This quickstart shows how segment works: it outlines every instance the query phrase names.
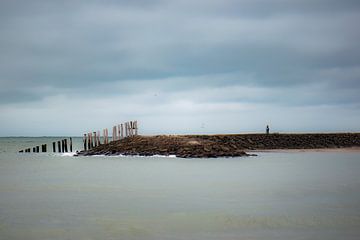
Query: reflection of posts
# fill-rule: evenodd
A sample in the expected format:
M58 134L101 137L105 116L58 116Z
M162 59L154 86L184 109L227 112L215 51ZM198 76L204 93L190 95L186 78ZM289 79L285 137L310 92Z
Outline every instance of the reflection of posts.
M267 124L266 129L266 134L269 134L269 126Z

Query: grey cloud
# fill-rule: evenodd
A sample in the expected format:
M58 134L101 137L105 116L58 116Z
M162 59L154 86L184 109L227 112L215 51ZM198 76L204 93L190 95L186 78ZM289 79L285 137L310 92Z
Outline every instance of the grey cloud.
M360 1L314 0L240 0L218 1L214 0L184 1L97 1L93 0L57 1L0 1L0 80L1 90L0 105L13 104L17 106L35 101L42 102L60 95L81 99L89 95L100 100L109 96L131 97L136 96L143 100L144 108L148 108L147 103L158 104L165 101L171 102L183 98L203 104L229 103L272 104L278 106L305 106L338 105L358 108L360 100L357 93L360 89L360 32L356 24L360 21ZM232 87L240 92L226 91ZM244 88L254 93L246 95Z

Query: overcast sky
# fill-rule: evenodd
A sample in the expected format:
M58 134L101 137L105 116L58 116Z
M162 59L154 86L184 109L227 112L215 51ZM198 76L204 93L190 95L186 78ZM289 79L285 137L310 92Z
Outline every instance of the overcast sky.
M141 134L264 132L267 123L274 132L360 131L360 0L174 0L98 1L0 0L0 136L80 135L91 130L99 130L129 120L138 120Z

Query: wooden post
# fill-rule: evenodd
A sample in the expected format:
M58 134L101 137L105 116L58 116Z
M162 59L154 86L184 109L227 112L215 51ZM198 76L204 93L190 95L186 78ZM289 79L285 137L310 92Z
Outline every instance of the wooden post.
M26 148L26 152L29 152L30 154L31 150L29 147L27 150Z
M114 132L113 141L116 141L117 139L117 130L115 125L114 128L113 126Z
M83 143L84 149L86 152L87 148L87 138L85 133L83 137Z
M106 140L106 144L110 143L109 142L108 131L107 127L105 130L106 135L105 140Z
M65 152L68 152L67 143L67 139L64 139L64 145L65 147L64 148Z
M112 127L112 141L116 140L115 139L114 132L114 127Z
M102 141L104 145L106 142L106 138L105 140L106 136L106 132L104 128L103 131L103 137Z
M138 131L137 120L135 122L135 135L138 135Z
M60 141L57 141L58 148L58 152L61 152L61 145Z
M113 126L113 141L114 141L118 140L117 135L117 127L115 126Z
M127 122L127 127L128 137L129 137L131 133L130 132L130 122Z
M123 125L123 137L126 138L126 121Z
M90 151L91 147L91 140L90 133L87 134L88 150L89 149Z
M53 150L53 152L56 152L56 142L52 142Z
M94 148L94 140L92 134L92 132L90 132L90 137L91 141L90 139L91 143L91 148Z
M93 137L94 139L93 138L94 143L94 147L95 147L99 146L97 144L97 134L94 130L93 135L95 136Z
M36 152L39 153L40 147L38 146L36 146Z
M120 132L121 134L120 129L120 124L118 124L117 127L117 132L118 140L122 139L121 138L121 136Z
M124 138L123 125L124 124L120 124L120 135L121 139Z
M130 128L131 130L130 129L131 135L132 136L134 136L134 121L131 121L130 124Z
M125 137L129 136L128 135L128 127L127 122L124 123Z
M98 146L101 145L100 138L100 131L98 131L97 134L97 144Z
M70 143L70 151L71 153L73 149L72 146L72 139L71 136L69 141Z
M105 138L106 132L105 134L105 129L103 129L103 144L105 144Z
M43 144L42 147L42 152L47 152L47 144Z
M25 151L21 150L20 149L19 153L23 153Z
M33 147L33 152L36 152L36 147Z

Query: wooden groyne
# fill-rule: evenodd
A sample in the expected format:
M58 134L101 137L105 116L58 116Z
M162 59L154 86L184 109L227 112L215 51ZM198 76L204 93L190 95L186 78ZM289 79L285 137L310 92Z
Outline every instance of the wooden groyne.
M68 150L69 148L71 153L73 148L72 143L72 138L70 137L68 142L68 139L62 139L58 141L52 142L52 152L56 153L56 144L57 142L58 152L61 153L68 152ZM41 152L40 149L40 145L32 147L32 152L34 153L47 152L47 144L42 144L41 147ZM27 149L20 150L19 153L29 153L31 152L31 148L25 148Z
M129 137L138 135L138 121L134 120L136 121L131 121L115 125L112 130L112 138L109 137L109 133L107 128L103 129L103 136L101 137L100 131L91 131L83 135L83 150L89 150L99 146L103 144L109 144L110 142L120 140ZM73 142L71 136L70 138L66 138L56 141L52 142L52 152L64 153L69 152L73 152ZM36 153L40 153L40 146L36 146L20 150L19 153L29 153L31 152ZM41 144L41 152L47 152L47 144Z
M135 136L111 142L86 151L78 152L80 156L97 155L138 155L142 156L161 155L174 155L178 157L189 158L235 157L236 156L247 156L246 151L251 150L288 149L314 149L339 148L360 147L360 133L334 133L326 134L322 133L316 134L311 133L309 134L243 134L221 135L170 135L148 136Z
M103 137L101 138L100 132L99 130L95 131L91 131L87 133L83 134L83 150L87 151L88 150L95 148L103 144L108 144L112 141L115 141L123 139L129 137L138 135L138 123L135 119L135 121L131 121L119 124L114 125L112 128L112 138L109 137L108 129L107 128L103 129Z

